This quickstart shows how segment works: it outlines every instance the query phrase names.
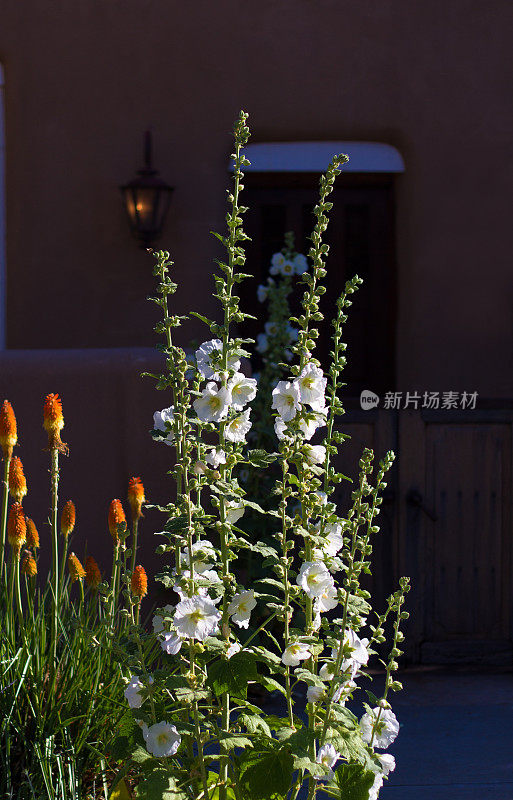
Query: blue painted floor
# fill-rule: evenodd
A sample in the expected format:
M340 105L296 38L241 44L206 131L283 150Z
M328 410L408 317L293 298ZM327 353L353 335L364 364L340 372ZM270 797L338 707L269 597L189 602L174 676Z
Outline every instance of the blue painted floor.
M513 800L513 673L500 673L440 670L435 667L404 671L400 677L405 690L390 698L395 712L401 724L400 734L389 751L396 756L397 768L381 791L380 800Z

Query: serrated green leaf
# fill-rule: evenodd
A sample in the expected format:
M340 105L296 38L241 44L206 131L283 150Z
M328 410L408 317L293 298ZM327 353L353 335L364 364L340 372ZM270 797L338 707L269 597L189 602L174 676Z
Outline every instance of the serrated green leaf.
M240 784L245 800L281 800L286 797L291 785L293 770L293 758L287 748L280 746L257 753L246 753L241 760L241 771Z
M241 652L236 654L229 659L220 659L209 666L208 671L208 680L215 694L219 696L225 692L245 698L247 694L247 686L249 681L255 681L258 677L254 657L246 652Z
M349 764L340 765L336 770L336 779L340 793L340 800L368 800L369 796L369 792L375 780L375 773L358 764Z

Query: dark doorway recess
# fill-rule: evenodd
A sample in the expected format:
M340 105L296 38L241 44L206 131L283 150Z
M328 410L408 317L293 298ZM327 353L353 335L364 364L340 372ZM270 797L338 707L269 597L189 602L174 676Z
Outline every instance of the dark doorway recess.
M347 394L358 394L364 387L380 393L395 389L395 331L396 283L393 175L374 174L356 175L339 176L330 199L333 203L329 226L324 239L330 248L327 264L326 292L321 305L325 320L321 327L317 357L326 366L331 348L331 322L336 310L335 303L347 280L357 273L364 281L354 300L344 338L348 345L348 363L346 370ZM246 334L255 337L262 330L265 311L256 300L256 286L266 280L272 254L283 248L284 232L294 231L297 250L307 255L311 244L309 239L315 220L312 211L318 200L319 175L307 173L250 173L245 176L243 203L250 207L245 217L245 227L252 240L247 247L247 272L255 276L241 284L242 308L258 316L258 321L247 323Z

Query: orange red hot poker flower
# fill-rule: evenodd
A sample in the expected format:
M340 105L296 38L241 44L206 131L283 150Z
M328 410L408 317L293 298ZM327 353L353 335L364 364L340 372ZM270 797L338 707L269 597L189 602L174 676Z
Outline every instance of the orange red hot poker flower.
M19 560L21 548L26 541L27 526L23 509L20 503L16 502L12 504L9 514L7 528L8 541L13 550L14 557Z
M9 471L9 491L14 500L21 503L27 492L27 485L22 463L19 457L13 456L10 462Z
M70 576L73 583L78 580L82 580L86 576L86 572L78 558L74 553L70 553L68 560L68 565Z
M29 554L27 554L22 561L21 572L29 577L34 577L37 573L37 565L35 559Z
M147 593L147 576L144 567L138 564L135 568L131 578L131 589L133 594L139 599L139 603Z
M94 589L98 587L101 581L101 575L100 570L96 561L92 556L87 556L85 564L85 573L86 571L85 579L88 586Z
M143 516L141 510L142 506L145 501L144 488L143 484L140 478L136 477L132 477L129 481L128 488L128 500L131 508L133 520L137 520Z
M61 517L61 532L66 539L74 530L76 518L76 512L74 504L71 500L68 500L64 506Z
M122 524L126 527L126 518L120 499L112 499L109 509L108 520L109 530L115 544L118 544L119 540L118 529L118 525Z
M4 400L0 412L0 443L5 460L11 458L13 449L17 442L17 427L16 420L13 409L8 400Z
M46 396L43 412L43 426L48 433L50 449L57 449L61 451L66 451L66 445L61 441L60 432L64 426L64 421L62 409L62 404L58 394L52 393Z
M35 524L31 518L26 517L26 524L27 528L26 533L26 546L32 549L39 549L39 535Z

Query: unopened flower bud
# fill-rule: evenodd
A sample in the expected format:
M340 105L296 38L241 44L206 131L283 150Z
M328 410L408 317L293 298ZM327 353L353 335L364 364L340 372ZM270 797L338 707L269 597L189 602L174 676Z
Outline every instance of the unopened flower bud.
M36 526L32 519L26 517L26 544L28 548L35 549L39 549L39 535Z
M0 410L0 446L2 447L4 458L7 459L11 458L13 449L17 442L17 427L16 420L13 409L8 400L5 400Z
M21 460L17 457L13 456L10 463L9 472L9 491L14 500L21 503L24 497L27 493L27 485Z
M19 560L21 548L26 540L26 531L27 529L25 517L21 503L15 502L11 507L8 519L7 531L9 544L11 545L15 559Z
M143 516L141 510L142 506L145 501L144 487L140 478L136 477L132 477L129 481L128 490L128 499L131 509L133 519L136 520Z
M109 507L108 520L109 530L116 546L119 542L118 525L122 525L126 526L126 518L120 499L113 499Z
M21 572L31 578L37 575L37 565L35 559L28 553L24 558L22 562L21 568Z
M88 586L94 589L98 587L101 581L101 575L100 570L96 561L92 556L87 556L85 564L85 579Z
M144 567L138 564L135 568L131 578L131 588L132 592L140 601L147 593L147 576Z
M78 558L74 553L70 553L68 560L68 566L70 575L72 582L83 579L87 575L81 563Z
M68 500L64 506L61 517L61 532L66 539L74 530L76 518L76 512L74 504L71 500Z

